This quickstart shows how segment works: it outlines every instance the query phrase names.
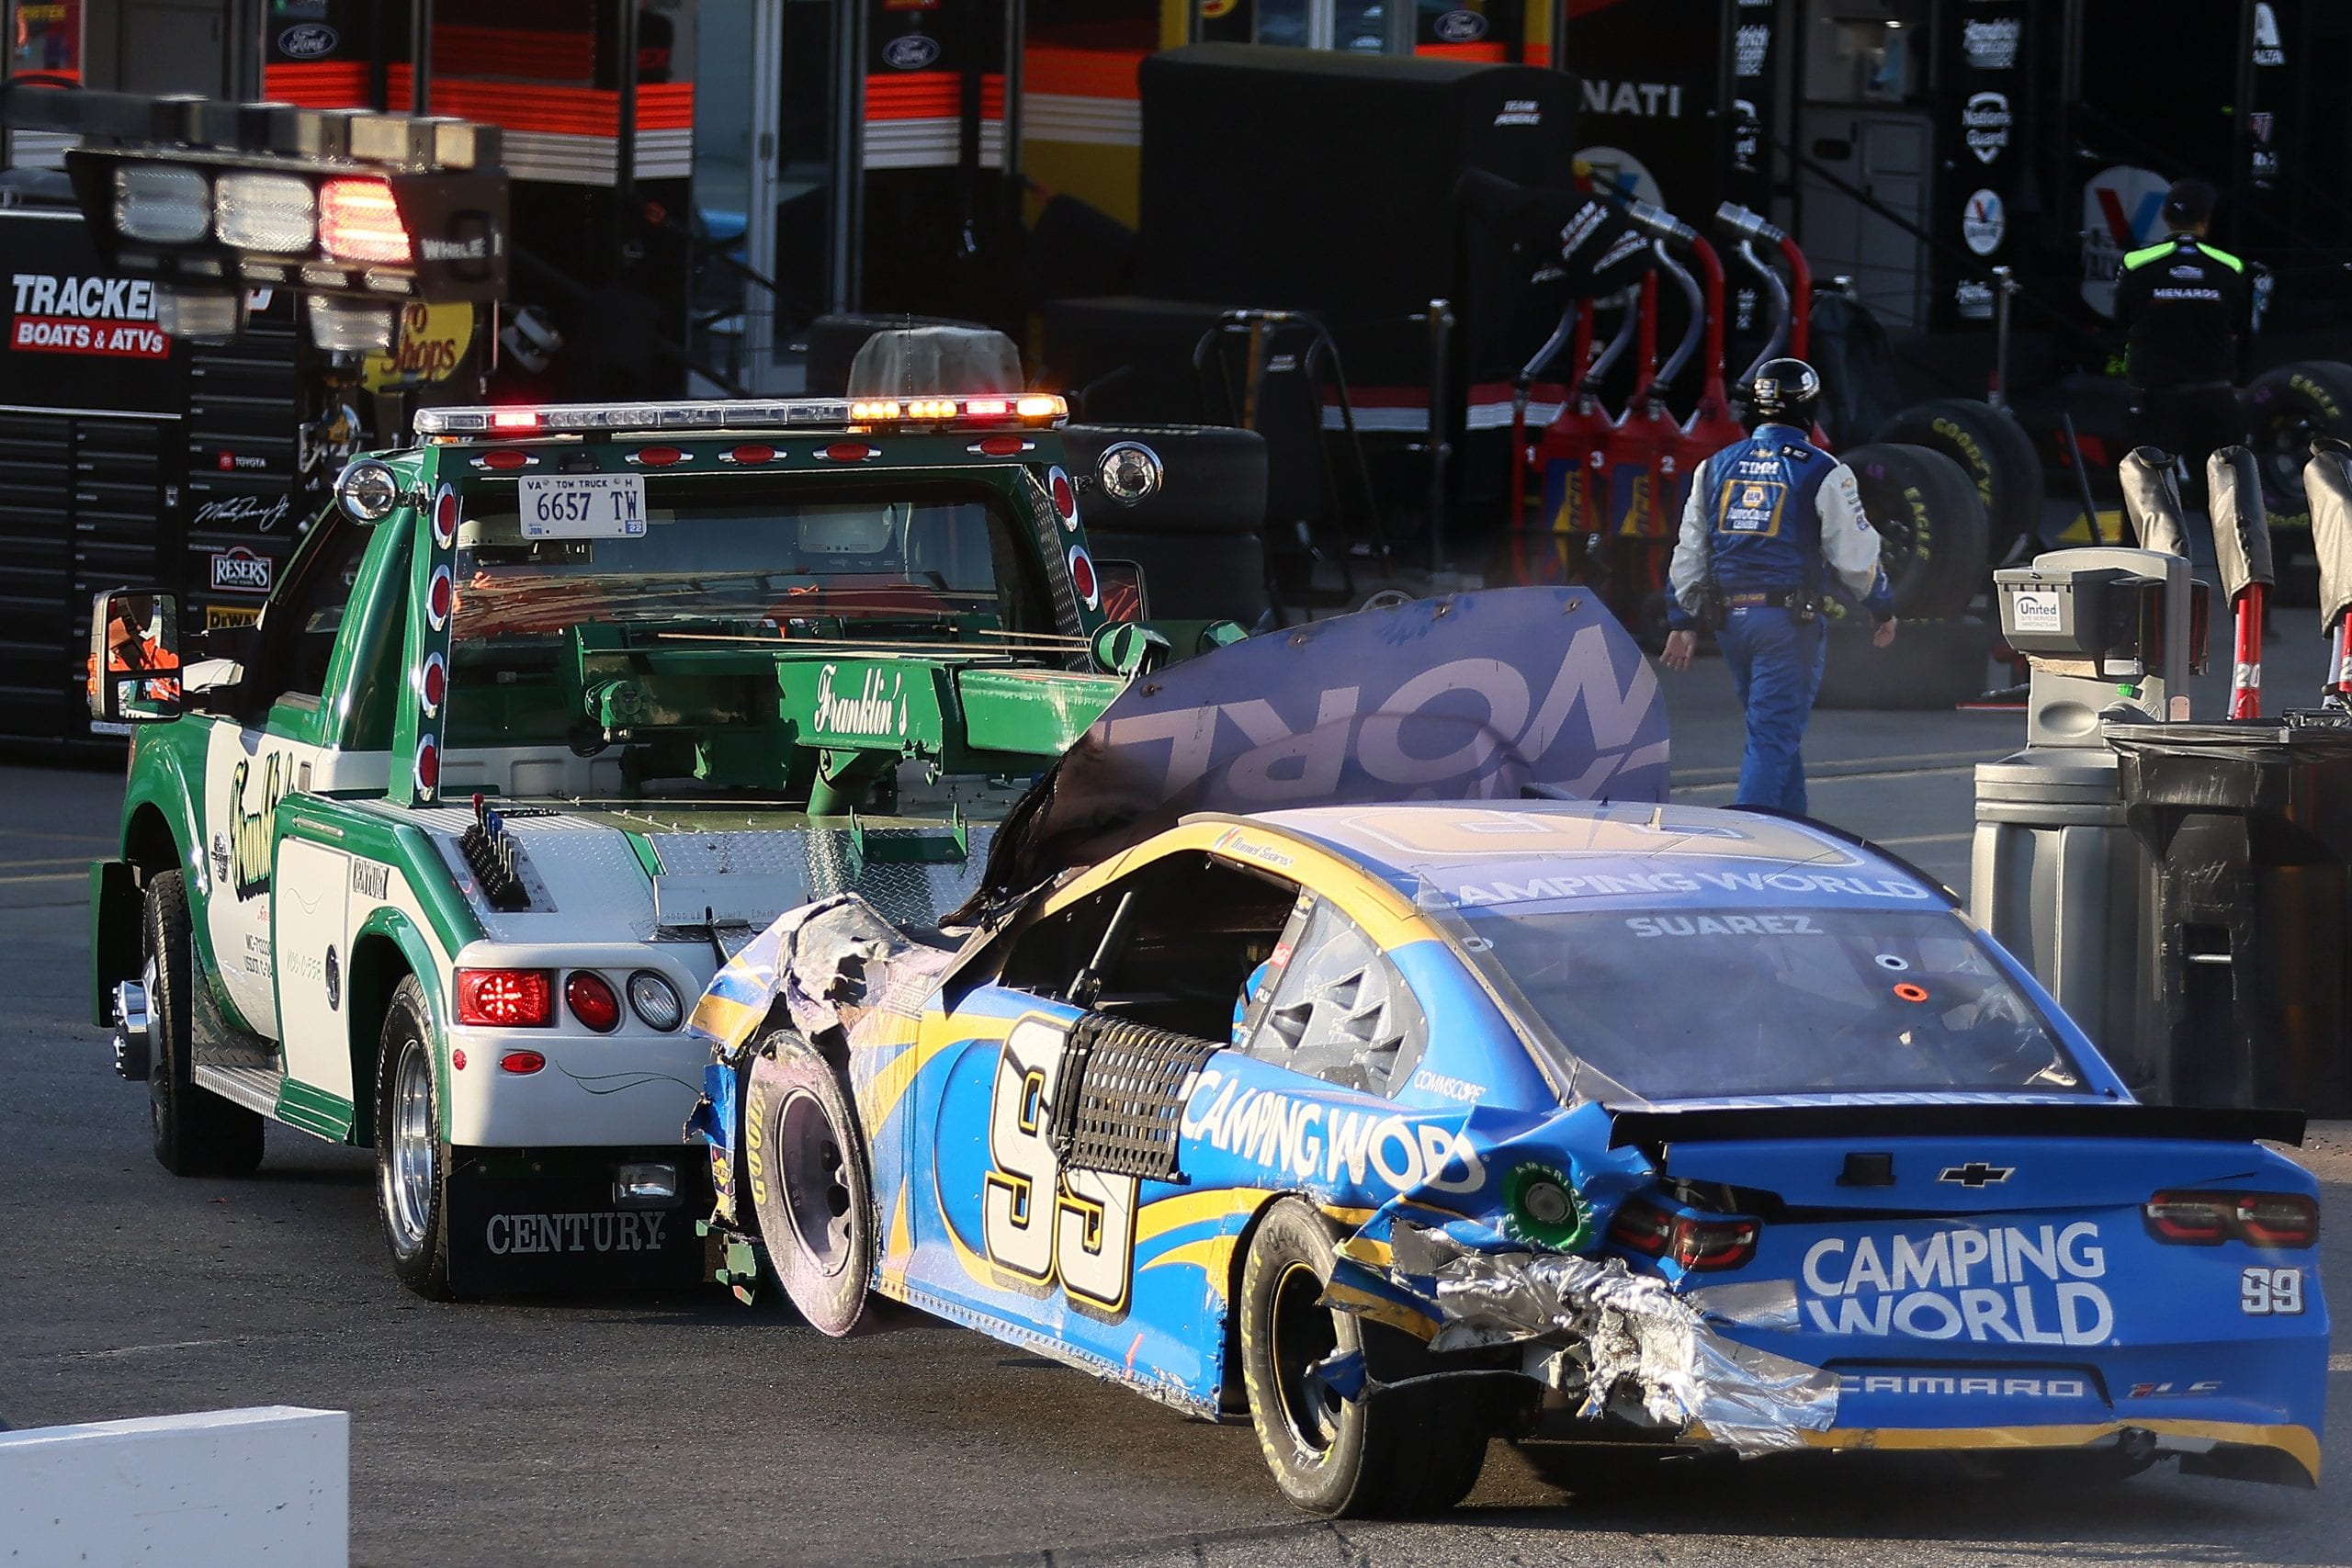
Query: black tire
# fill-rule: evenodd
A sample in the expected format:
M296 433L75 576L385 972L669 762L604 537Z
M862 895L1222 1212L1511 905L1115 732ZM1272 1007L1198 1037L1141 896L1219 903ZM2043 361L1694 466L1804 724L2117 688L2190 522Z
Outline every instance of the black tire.
M1900 616L1948 615L1964 609L1985 584L1989 528L1984 510L1965 473L1948 456L1924 447L1896 444L1867 444L1839 454L1855 473L1864 510L1884 536L1881 556L1894 592L1894 613Z
M2325 434L2352 440L2352 365L2335 361L2315 360L2286 364L2261 374L2245 389L2244 401L2250 432L2248 439L2261 474L2265 510L2272 526L2301 531L2310 527L2311 508L2303 486L2303 469L2311 456L2311 439Z
M876 1307L869 1287L877 1250L879 1217L874 1201L869 1156L851 1098L837 1070L795 1032L780 1029L768 1036L752 1058L745 1111L746 1172L765 1251L781 1288L810 1325L831 1337L847 1337L875 1325Z
M2028 433L2007 412L1974 400L1949 399L1922 403L1900 412L1873 434L1872 442L1907 444L1943 453L1961 467L1985 509L1989 529L1989 554L2001 559L2017 539L2039 535L2045 492L2045 477L2041 461Z
M1474 1488L1485 1461L1491 1427L1474 1398L1442 1385L1374 1394L1352 1402L1310 1393L1302 1378L1306 1369L1336 1350L1363 1350L1374 1377L1393 1381L1417 1368L1419 1347L1398 1332L1320 1304L1336 1258L1329 1227L1319 1213L1300 1200L1286 1198L1272 1203L1255 1228L1242 1272L1239 1305L1243 1382L1261 1452L1284 1495L1302 1509L1328 1517L1427 1515L1453 1507Z
M1823 682L1815 705L1824 709L1900 710L1948 710L1983 694L1990 679L1990 658L1997 635L1995 626L1975 617L1906 619L1899 625L1894 643L1884 649L1873 647L1868 617L1849 616L1830 625Z
M151 1055L149 1084L153 1151L159 1163L174 1175L245 1177L260 1165L265 1144L262 1117L197 1085L192 1081L192 1009L195 981L189 913L181 873L175 871L153 875L146 887L142 941L142 964L148 967Z
M375 1137L378 1210L395 1274L408 1289L431 1300L451 1297L447 1216L450 1159L430 1012L420 981L409 975L395 988L380 1032L375 1086ZM404 1181L403 1151L424 1162L422 1181Z

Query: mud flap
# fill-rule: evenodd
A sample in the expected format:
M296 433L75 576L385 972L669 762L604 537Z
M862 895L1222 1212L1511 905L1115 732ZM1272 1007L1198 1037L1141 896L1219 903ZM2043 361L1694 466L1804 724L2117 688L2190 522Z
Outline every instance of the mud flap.
M705 1279L706 1244L695 1223L710 1211L710 1181L702 1149L681 1145L646 1150L451 1150L447 1204L450 1281L458 1294L635 1292L688 1287ZM639 1160L672 1164L678 1171L679 1195L664 1208L616 1206L615 1167Z

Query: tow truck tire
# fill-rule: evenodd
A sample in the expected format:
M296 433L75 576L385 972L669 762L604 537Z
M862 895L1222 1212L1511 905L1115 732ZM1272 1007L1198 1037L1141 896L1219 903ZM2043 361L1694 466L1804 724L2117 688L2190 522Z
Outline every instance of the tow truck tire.
M877 1214L874 1201L869 1157L850 1096L836 1068L790 1029L768 1035L752 1060L745 1111L746 1174L767 1256L782 1289L810 1325L831 1337L846 1337L874 1325L875 1309L869 1287L876 1254Z
M1398 1331L1323 1304L1321 1298L1336 1259L1330 1227L1313 1208L1293 1197L1273 1203L1256 1225L1242 1270L1238 1306L1243 1382L1261 1450L1282 1492L1295 1506L1328 1517L1408 1516L1442 1512L1456 1506L1474 1487L1485 1461L1491 1427L1476 1401L1444 1384L1373 1393L1350 1402L1308 1384L1306 1369L1339 1350L1362 1350L1375 1379L1414 1371L1419 1346Z
M2244 400L2250 446L2257 458L2267 517L2274 527L2301 531L2309 527L2311 508L2302 479L2312 437L2325 435L2352 439L2352 365L2335 361L2316 360L2290 363L2264 372L2246 388Z
M1946 399L1922 403L1898 412L1872 435L1873 442L1905 444L1938 451L1953 459L1970 480L1987 513L1990 550L1996 558L2005 553L2016 539L2039 533L2045 487L2044 468L2029 434L2007 413L1986 403L1966 399Z
M1854 471L1865 512L1885 535L1882 559L1890 578L1895 615L1902 616L1949 615L1964 609L1985 584L1989 527L1983 504L1963 469L1942 453L1917 446L1871 443L1838 455Z
M153 876L146 887L141 962L148 967L150 1025L153 1056L148 1078L153 1149L159 1164L176 1176L245 1178L260 1165L265 1140L261 1116L194 1084L191 1074L194 968L189 917L182 874L174 870Z
M378 1209L396 1276L409 1290L430 1300L447 1300L451 1296L447 1227L449 1151L447 1143L430 1011L420 981L409 975L394 989L381 1031L375 1089L375 1135Z

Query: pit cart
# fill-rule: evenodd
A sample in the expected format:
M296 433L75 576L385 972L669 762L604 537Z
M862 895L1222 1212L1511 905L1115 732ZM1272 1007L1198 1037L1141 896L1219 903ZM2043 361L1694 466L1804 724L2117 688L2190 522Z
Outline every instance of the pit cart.
M262 1159L265 1121L376 1151L379 1215L397 1276L423 1295L685 1283L704 1275L695 1223L711 1204L706 1160L681 1142L708 1049L680 1025L728 953L785 909L846 889L921 927L967 895L1012 784L1062 751L1142 665L1240 635L1231 626L1112 623L1079 511L1157 489L1157 454L1115 444L1089 474L1068 472L1057 396L426 410L417 445L350 464L253 627L182 639L172 595L126 589L94 606L89 687L94 716L131 729L119 853L90 871L94 1021L115 1027L118 1070L148 1086L157 1160L176 1175L245 1175Z

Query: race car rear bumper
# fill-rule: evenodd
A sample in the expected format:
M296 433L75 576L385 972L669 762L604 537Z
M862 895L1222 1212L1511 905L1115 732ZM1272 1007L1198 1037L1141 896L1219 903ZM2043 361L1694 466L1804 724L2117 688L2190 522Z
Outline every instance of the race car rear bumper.
M2131 1434L2146 1433L2159 1454L2179 1454L2184 1472L2314 1488L2320 1472L2321 1447L2318 1434L2307 1427L2165 1418L2064 1425L1927 1428L1899 1427L1838 1427L1802 1433L1802 1446L1812 1450L1922 1452L2021 1452L2037 1450L2064 1450L2094 1447ZM1705 1441L1704 1428L1693 1426L1685 1439Z

